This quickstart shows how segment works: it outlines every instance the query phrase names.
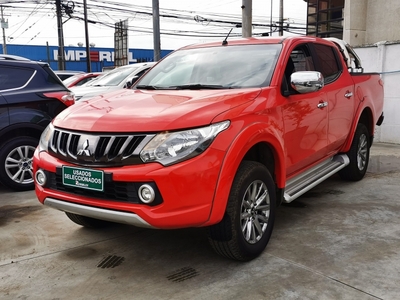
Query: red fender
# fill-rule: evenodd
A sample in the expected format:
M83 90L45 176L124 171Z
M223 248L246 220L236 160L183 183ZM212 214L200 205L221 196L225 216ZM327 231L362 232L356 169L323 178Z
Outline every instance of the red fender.
M239 166L247 152L255 145L259 143L265 143L269 144L274 155L275 165L276 183L278 187L282 188L284 187L286 174L285 169L285 159L284 155L285 151L283 147L283 141L281 136L278 131L271 126L265 123L254 123L242 130L232 143L227 152L223 161L217 185L210 216L208 222L204 225L210 225L215 224L222 220L225 212L230 191L235 175Z

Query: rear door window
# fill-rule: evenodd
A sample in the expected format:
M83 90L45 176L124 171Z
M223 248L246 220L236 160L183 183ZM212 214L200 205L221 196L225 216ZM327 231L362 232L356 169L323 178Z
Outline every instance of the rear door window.
M0 91L2 91L22 88L27 85L34 75L35 70L27 68L19 68L7 66L0 66Z

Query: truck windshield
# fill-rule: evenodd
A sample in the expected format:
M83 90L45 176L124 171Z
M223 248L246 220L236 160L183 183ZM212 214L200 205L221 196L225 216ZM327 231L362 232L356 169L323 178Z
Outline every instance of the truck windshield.
M275 67L278 55L281 49L281 45L275 44L264 44L260 45L242 45L226 46L202 48L179 50L169 55L147 73L136 85L136 89L214 89L260 87L269 85L273 71Z

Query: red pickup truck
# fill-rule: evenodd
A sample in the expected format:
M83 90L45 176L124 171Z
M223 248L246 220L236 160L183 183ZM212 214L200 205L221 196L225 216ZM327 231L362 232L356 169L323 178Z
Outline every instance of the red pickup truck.
M34 173L37 197L41 203L62 211L75 223L89 227L101 227L111 221L151 228L167 229L191 227L207 227L209 240L213 249L219 254L237 260L250 260L261 254L271 237L277 205L292 201L336 172L344 179L355 181L362 179L366 172L375 129L383 120L383 84L378 74L364 73L358 57L348 45L340 40L309 37L252 38L188 46L174 52L163 59L138 80L133 88L106 94L89 100L79 102L59 114L43 133L34 157Z

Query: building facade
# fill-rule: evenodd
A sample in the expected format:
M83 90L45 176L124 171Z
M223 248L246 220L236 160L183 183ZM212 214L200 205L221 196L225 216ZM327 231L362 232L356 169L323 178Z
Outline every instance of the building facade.
M346 0L344 10L344 20L343 39L353 46L369 45L384 41L400 41L400 32L399 28L400 24L400 0Z
M345 2L345 0L307 0L307 35L322 37L330 37L343 38L343 23L344 15L343 11Z
M369 45L384 41L400 41L400 0L304 0L307 4L307 35L322 37L335 37L343 39L353 46Z

